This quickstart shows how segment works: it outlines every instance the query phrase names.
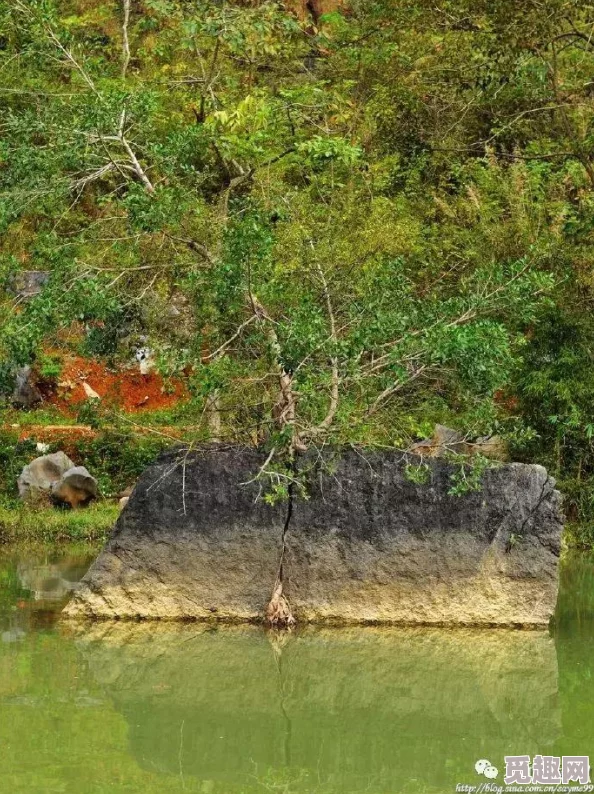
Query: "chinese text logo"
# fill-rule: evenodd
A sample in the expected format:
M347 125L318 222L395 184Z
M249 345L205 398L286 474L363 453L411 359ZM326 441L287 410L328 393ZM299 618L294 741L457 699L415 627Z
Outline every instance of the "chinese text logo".
M528 755L520 755L518 756L505 756L505 769L504 780L506 784L543 784L552 785L561 784L566 785L573 781L583 785L590 783L590 773L589 756L562 756L562 757L535 755L532 764ZM476 768L478 772L478 764L483 762L477 762Z

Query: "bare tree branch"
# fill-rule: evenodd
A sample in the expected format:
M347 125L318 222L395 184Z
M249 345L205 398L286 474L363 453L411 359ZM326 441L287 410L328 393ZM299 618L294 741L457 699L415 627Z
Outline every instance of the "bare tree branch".
M122 49L123 53L122 60L121 75L122 79L125 79L130 59L130 47L129 43L128 30L130 15L130 10L131 0L123 0L123 13L122 36Z
M258 319L257 315L253 314L237 328L236 332L231 337L212 353L209 354L203 357L203 360L206 361L217 358L220 355L231 345L236 338L238 338L244 329L253 322Z
M267 323L267 336L274 359L279 380L280 392L280 398L276 406L276 411L272 409L278 425L282 430L285 426L291 428L291 452L306 449L295 427L296 415L296 401L293 389L292 376L284 367L282 361L282 350L274 326L274 322L256 296L250 292L250 300L255 313L261 323Z
M338 359L335 352L331 359L331 386L330 405L327 414L320 424L310 432L316 434L323 432L330 427L335 417L338 408L339 400L339 382ZM326 278L322 268L317 262L316 265L321 280L329 318L330 330L330 339L335 349L337 341L336 325L334 312Z
M372 416L383 404L386 400L416 379L427 369L428 365L422 365L407 379L393 384L382 391L375 400L367 412L367 416Z
M126 118L126 110L124 109L121 115L117 138L121 143L129 158L133 168L138 177L145 187L149 194L154 195L155 189L139 162L130 144L124 134L124 129Z
M48 27L47 32L50 39L65 56L72 66L77 70L89 87L98 98L102 100L101 95L94 84L92 80L72 54L60 41L54 32Z

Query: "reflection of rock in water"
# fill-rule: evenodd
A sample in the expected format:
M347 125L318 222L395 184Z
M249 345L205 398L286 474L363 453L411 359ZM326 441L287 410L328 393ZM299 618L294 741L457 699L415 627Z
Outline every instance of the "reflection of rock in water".
M0 640L4 643L13 643L18 642L22 640L26 637L26 633L21 627L15 627L0 634Z
M294 787L308 790L307 780L329 791L348 789L399 790L443 790L469 779L477 756L498 760L513 747L525 753L541 752L556 739L560 729L555 648L549 635L540 632L411 630L399 629L307 630L291 637L282 648L273 647L265 633L254 627L159 626L140 624L97 624L80 628L80 646L97 680L105 686L129 723L131 748L141 764L178 774L181 762L185 775L246 785L273 769L303 783Z
M20 562L17 569L20 584L25 589L31 591L34 601L61 601L66 599L84 575L91 561L83 560L71 560L66 558L55 562Z

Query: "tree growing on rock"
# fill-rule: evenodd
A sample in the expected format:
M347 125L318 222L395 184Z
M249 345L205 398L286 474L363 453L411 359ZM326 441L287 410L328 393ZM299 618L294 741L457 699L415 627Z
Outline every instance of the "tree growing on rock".
M197 436L267 444L276 455L336 441L407 446L432 425L453 417L477 436L497 430L520 441L531 432L503 401L553 300L573 311L574 282L588 305L588 209L591 199L590 9L576 2L558 3L544 16L537 4L491 3L386 3L314 4L304 16L277 2L184 4L175 0L124 0L109 6L87 0L16 3L0 11L3 120L0 180L1 270L5 285L24 267L49 273L49 282L25 304L7 292L1 305L0 364L7 381L61 328L77 319L114 341L134 326L148 334L162 370L186 374L195 397Z

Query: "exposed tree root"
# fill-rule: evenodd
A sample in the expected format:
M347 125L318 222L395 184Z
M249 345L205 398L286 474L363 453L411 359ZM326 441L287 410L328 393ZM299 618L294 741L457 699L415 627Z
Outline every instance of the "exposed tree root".
M283 584L281 579L277 578L274 587L271 599L266 610L266 620L270 626L278 628L289 628L295 625L296 621L292 613L287 599L283 594Z

